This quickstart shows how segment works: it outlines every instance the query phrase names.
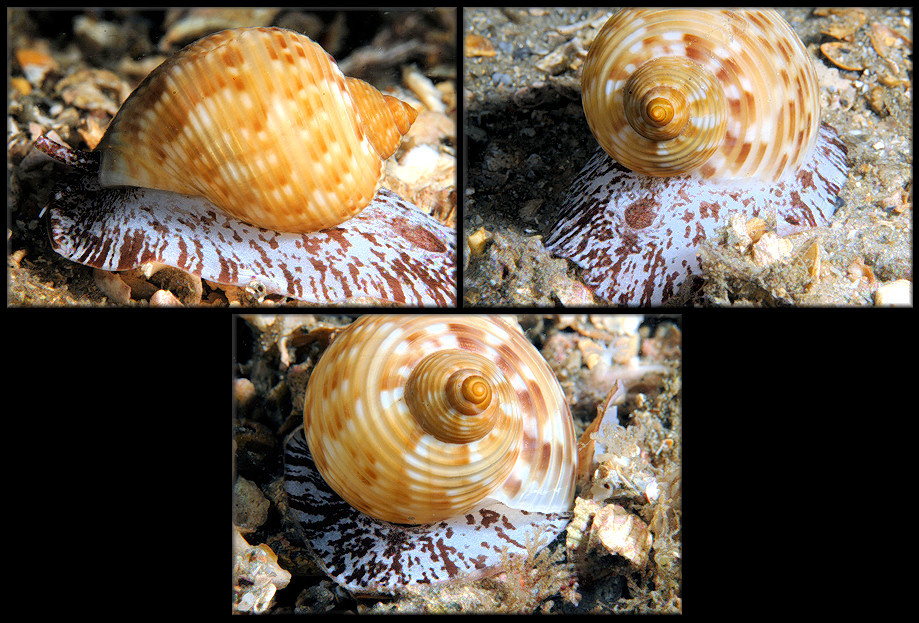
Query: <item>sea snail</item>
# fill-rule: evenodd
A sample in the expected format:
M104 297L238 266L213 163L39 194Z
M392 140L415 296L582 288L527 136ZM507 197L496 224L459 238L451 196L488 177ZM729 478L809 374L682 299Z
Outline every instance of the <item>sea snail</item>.
M332 58L317 44L295 32L278 28L239 28L214 33L188 46L154 70L122 105L93 154L79 159L98 170L98 178L56 195L51 204L52 241L58 253L106 270L121 270L149 260L176 266L221 283L246 283L251 279L263 281L269 290L320 302L358 296L409 303L450 304L454 241L451 231L426 215L406 216L410 205L379 187L386 159L393 154L418 114L413 107L359 80L344 77ZM417 257L419 268L389 265L389 274L364 276L345 283L348 274L381 262L388 246L390 259ZM443 282L446 291L420 296L387 293L402 281ZM197 215L208 214L212 238L175 236L174 231ZM76 157L44 141L37 146L61 159ZM320 265L341 255L347 263L322 271ZM360 223L349 222L369 205L377 209ZM326 285L327 272L336 270L345 277ZM112 239L115 231L134 242L126 246ZM351 233L360 228L354 240L334 232ZM365 287L367 279L382 285Z
M546 246L584 268L586 281L602 299L621 304L660 304L674 294L688 277L699 274L697 247L734 210L750 215L775 213L781 232L823 225L834 212L837 193L845 182L845 148L831 128L820 123L819 86L811 58L792 28L773 10L625 9L612 16L596 36L581 71L582 100L589 127L603 149L588 162L570 192Z
M501 318L426 316L364 316L337 335L312 372L304 403L304 426L287 439L285 483L290 505L328 574L352 590L385 592L406 583L447 581L460 575L482 573L498 564L503 547L525 552L526 536L539 526L551 537L564 529L573 500L577 466L577 451L571 418L562 390L545 361L517 328Z
M281 28L242 28L220 31L189 45L155 69L124 102L97 148L102 158L99 178L102 186L135 186L203 196L236 218L267 229L285 232L318 231L345 221L371 202L383 175L383 161L392 155L416 118L417 111L402 101L381 93L364 81L345 77L331 57L308 37Z

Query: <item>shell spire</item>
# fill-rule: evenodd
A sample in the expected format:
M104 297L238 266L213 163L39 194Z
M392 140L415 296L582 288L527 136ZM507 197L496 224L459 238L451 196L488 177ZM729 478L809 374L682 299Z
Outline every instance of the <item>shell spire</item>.
M217 32L188 46L154 70L124 103L97 148L102 154L99 182L104 186L135 186L202 196L239 220L282 233L324 230L350 219L370 203L379 188L384 168L383 159L392 155L417 114L409 105L396 106L368 84L347 79L319 44L296 32L277 28L242 28Z
M360 115L361 125L380 157L386 159L393 155L400 144L403 136L407 133L417 117L418 113L412 106L394 97L379 92L376 88L361 80L354 78L345 79L349 90Z

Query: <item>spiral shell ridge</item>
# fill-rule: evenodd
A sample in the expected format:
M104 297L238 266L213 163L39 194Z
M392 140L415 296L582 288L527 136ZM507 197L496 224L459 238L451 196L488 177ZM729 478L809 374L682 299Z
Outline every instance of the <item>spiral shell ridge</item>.
M576 457L572 423L561 389L545 362L519 331L498 318L423 316L414 317L364 316L340 333L312 372L304 408L304 426L310 451L325 481L352 506L373 517L397 523L426 524L459 515L490 499L529 511L566 512L573 498ZM459 378L459 393L474 404L419 424L417 409L455 404L444 382ZM420 364L435 369L416 372Z
M498 419L516 415L507 411L515 405L498 369L484 357L458 350L447 350L428 355L413 369L406 382L404 398L409 411L421 428L438 439L453 443L467 443L481 439L495 427ZM519 441L520 426L514 421L505 423L501 421L499 428L510 427L514 432L507 435Z
M392 154L417 114L410 106L380 93L365 83L345 77L329 55L317 44L296 32L274 28L243 28L218 32L186 47L151 73L126 101L97 148L103 153L99 180L104 186L129 185L203 196L237 218L270 230L289 232L317 231L342 223L369 204L377 190L383 171L383 159Z
M754 178L772 182L799 168L814 148L817 138L820 110L816 72L804 46L787 23L773 10L744 10L740 11L631 9L620 11L605 24L593 43L582 71L582 95L586 118L598 142L616 160L635 172L656 176L692 174L715 179ZM670 125L665 132L660 130L660 119Z
M376 88L361 80L353 78L346 78L346 84L359 116L361 127L380 158L384 160L393 155L417 117L417 111L409 105L394 97L380 93Z

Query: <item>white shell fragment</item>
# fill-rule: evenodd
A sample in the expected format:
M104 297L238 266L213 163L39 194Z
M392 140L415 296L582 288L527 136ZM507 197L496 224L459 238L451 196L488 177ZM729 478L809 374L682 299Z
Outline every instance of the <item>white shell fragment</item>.
M262 613L267 611L277 590L288 586L292 575L278 564L277 555L265 544L252 546L243 538L238 529L234 527L234 564L233 568L234 586L234 599L233 604L234 612L245 612Z
M366 298L406 305L429 306L455 306L455 232L386 189L380 189L371 204L357 216L337 226L314 233L278 233L253 226L228 216L205 199L156 190L133 188L102 188L90 175L56 192L49 206L51 242L56 252L73 261L108 271L132 269L150 261L173 266L213 282L241 286L260 284L267 291L314 303L326 304Z
M538 534L551 541L564 530L570 518L568 513L547 514L515 510L497 502L453 518L427 525L409 526L373 519L350 506L329 487L316 469L300 426L287 440L285 446L285 485L290 509L301 526L305 540L329 576L354 594L392 594L408 584L433 584L465 577L476 578L497 571L504 548L511 554L527 555L526 541Z
M883 284L879 287L875 293L875 306L881 306L908 307L912 306L912 284L910 280L902 279Z
M750 179L717 181L688 176L672 177L650 177L631 172L617 163L602 150L598 150L577 177L560 212L559 220L546 239L546 247L558 256L569 259L583 269L582 278L597 296L611 303L626 305L660 305L678 292L685 281L701 272L697 252L701 241L714 235L716 227L722 226L730 213L737 212L749 217L774 215L779 236L813 227L827 225L836 208L837 195L847 178L845 161L846 149L832 128L824 123L820 129L816 147L799 171L775 183L765 183Z
M600 509L594 517L589 540L590 544L599 543L608 553L621 555L632 563L636 568L641 569L647 564L649 553L653 543L653 537L646 524L638 517L630 513L624 508L616 504L609 504Z

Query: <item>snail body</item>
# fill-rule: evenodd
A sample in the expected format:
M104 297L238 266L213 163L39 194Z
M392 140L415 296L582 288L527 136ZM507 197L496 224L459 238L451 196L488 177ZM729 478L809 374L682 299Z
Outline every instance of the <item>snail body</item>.
M407 584L446 581L499 568L502 553L526 553L526 542L538 529L551 535L564 531L573 500L578 457L571 419L562 391L545 362L517 327L500 318L429 316L364 316L337 335L312 372L304 403L304 426L287 439L285 455L285 485L290 506L327 574L350 590L364 593L391 592ZM342 545L360 542L360 549Z
M674 296L691 277L701 275L698 254L700 241L712 236L732 211L751 216L775 214L779 236L827 224L835 210L837 196L846 179L846 149L832 128L820 122L819 87L810 55L789 25L773 10L728 11L676 9L664 10L628 9L613 15L594 40L582 69L582 99L588 124L601 147L574 181L546 244L552 252L581 266L586 284L603 300L626 305L659 305Z
M49 205L49 232L53 249L66 258L105 271L124 271L153 263L171 266L215 283L250 287L317 304L377 301L392 304L423 306L455 306L455 232L391 191L381 188L367 207L346 222L330 229L305 233L282 233L255 227L225 214L204 198L151 189L101 188L94 176L86 176L58 191Z
M418 114L413 108L359 80L344 77L332 58L308 37L281 28L240 28L221 31L191 44L154 70L123 104L96 149L101 155L100 181L103 186L134 186L202 196L238 219L268 229L284 232L304 232L322 230L343 222L368 205L378 189L383 172L383 161L392 155Z

